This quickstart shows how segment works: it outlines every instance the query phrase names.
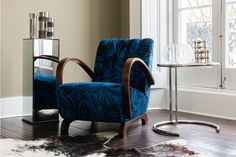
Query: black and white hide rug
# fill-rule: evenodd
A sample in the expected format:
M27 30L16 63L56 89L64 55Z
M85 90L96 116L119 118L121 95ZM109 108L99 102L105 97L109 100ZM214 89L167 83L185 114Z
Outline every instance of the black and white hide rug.
M190 150L186 146L186 141L182 140L175 140L169 141L152 146L143 148L121 149L117 149L106 146L110 141L110 140L114 139L117 134L112 132L104 132L91 135L82 136L74 137L59 137L55 139L44 139L32 141L25 141L13 139L0 139L0 157L49 157L53 156L64 157L117 157L187 157L191 156L195 157L199 157L201 155Z

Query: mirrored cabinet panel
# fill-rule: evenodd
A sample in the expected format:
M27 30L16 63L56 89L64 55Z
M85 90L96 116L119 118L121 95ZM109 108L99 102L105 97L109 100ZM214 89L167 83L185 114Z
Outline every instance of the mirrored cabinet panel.
M60 43L59 39L24 39L23 42L23 96L28 98L33 101L24 101L23 111L26 116L23 117L23 121L28 122L34 124L46 123L51 122L58 122L58 117L59 117L57 108L56 89L56 70L59 59L60 54L59 53Z

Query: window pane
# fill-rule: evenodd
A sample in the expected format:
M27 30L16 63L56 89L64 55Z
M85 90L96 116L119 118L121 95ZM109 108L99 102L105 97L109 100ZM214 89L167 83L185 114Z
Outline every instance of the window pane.
M236 0L226 0L226 2L236 2Z
M236 67L236 4L227 4L226 7L226 44L226 67Z
M211 5L212 4L212 0L179 0L179 8L183 8L194 7L206 5Z
M211 51L212 49L212 8L210 7L205 7L207 8L202 8L186 10L180 11L179 16L179 33L179 42L184 43L182 44L187 44L193 48L194 50L194 41L200 38L206 41L207 47L207 48L210 52L210 60L212 57Z

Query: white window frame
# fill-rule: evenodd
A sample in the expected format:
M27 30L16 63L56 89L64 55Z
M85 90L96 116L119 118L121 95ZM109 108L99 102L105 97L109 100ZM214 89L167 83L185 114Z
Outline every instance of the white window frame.
M141 37L144 38L151 38L154 40L153 59L153 70L152 72L154 77L157 84L152 87L157 88L166 88L167 86L167 73L165 69L162 69L157 67L157 63L161 63L161 52L164 48L169 42L170 38L170 30L169 32L170 25L169 12L169 0L142 0L141 2L142 22L142 30Z
M227 89L236 89L236 81L235 83L236 77L236 68L230 67L226 67L225 60L226 62L226 49L225 45L226 37L226 30L223 24L226 22L226 14L225 16L226 10L226 2L223 1L225 0L221 0L221 4L222 8L221 6L222 14L222 27L221 25L222 29L221 30L223 35L222 40L222 49L224 53L223 52L222 59L222 64L223 62L222 71L222 79L221 79L223 83L224 77L226 77L226 82L225 84ZM236 3L229 2L227 3L234 4Z
M222 50L224 50L223 45L223 41L222 36L223 32L222 21L222 9L221 4L222 0L212 0L212 5L205 5L193 7L189 8L192 9L207 7L212 6L212 26L213 24L212 31L212 41L213 45L212 46L212 50L214 54L212 60L213 61L222 63L222 65L215 70L217 75L217 78L214 78L215 80L216 81L215 85L216 87L220 84L222 83L222 77L220 77L220 75L224 75L220 72L222 68L223 70L224 60L224 55L222 55ZM171 0L174 1L174 25L178 27L175 27L174 28L174 42L178 43L179 37L179 32L178 28L179 26L180 27L178 22L179 18L179 10L186 10L186 8L179 9L178 6L179 0ZM208 67L208 69L212 69L216 67ZM183 82L179 83L183 85L185 83ZM213 78L209 78L208 82L211 80L209 79L213 79ZM196 70L196 68L195 68L192 70ZM199 75L199 73L197 73L195 74ZM190 85L191 87L191 84L187 84ZM217 24L217 25L215 24L216 22Z
M156 64L161 61L161 52L165 46L169 43L178 42L178 27L175 25L178 24L178 9L177 5L179 0L141 0L141 22L142 20L141 29L141 38L152 38L155 43L154 47L153 66L153 74L156 80L157 84L156 88L166 88L168 75L165 69L157 68ZM228 70L225 66L225 22L225 6L224 0L212 0L212 21L213 25L212 32L213 35L212 40L213 46L212 46L214 54L212 60L218 62L223 63L218 67L211 67L205 69L210 69L215 75L208 79L202 86L207 85L212 79L214 76L214 85L210 85L209 87L213 86L216 87L223 84L223 80L224 76L228 75ZM192 71L204 71L204 69L199 70L198 68L194 68ZM193 8L200 8L203 6L199 6ZM207 74L207 71L205 70L204 74ZM211 5L206 5L202 7L210 6ZM187 84L191 86L194 84ZM180 80L180 86L181 84L181 78ZM199 72L195 75L199 74ZM217 25L214 24L217 23Z

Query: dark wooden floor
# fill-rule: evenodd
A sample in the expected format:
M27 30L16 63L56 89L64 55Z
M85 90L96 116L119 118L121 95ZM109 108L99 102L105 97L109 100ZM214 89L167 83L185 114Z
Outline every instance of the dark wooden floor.
M187 141L188 148L203 155L209 156L236 157L236 121L232 121L195 115L183 113L179 114L180 119L187 119L204 120L216 123L220 125L221 129L220 134L216 133L214 129L208 127L196 125L190 125L184 124L177 127L180 133L180 137L169 137L157 134L152 131L152 127L155 122L159 122L168 119L168 111L162 110L152 110L148 112L149 120L149 124L146 126L142 126L140 122L135 124L130 127L129 131L129 135L127 140L121 139L116 139L110 142L110 146L118 148L130 148L145 147L157 144L165 141L177 139L183 139ZM45 125L32 126L26 123L22 122L20 117L16 118L2 119L1 122L1 133L0 131L1 138L11 138L28 140L52 137L59 136L60 132L59 131L60 124L49 124ZM70 128L70 136L84 135L89 134L90 122L75 121L77 122L73 122ZM98 130L99 132L108 131L118 131L120 125L116 124L99 123Z

